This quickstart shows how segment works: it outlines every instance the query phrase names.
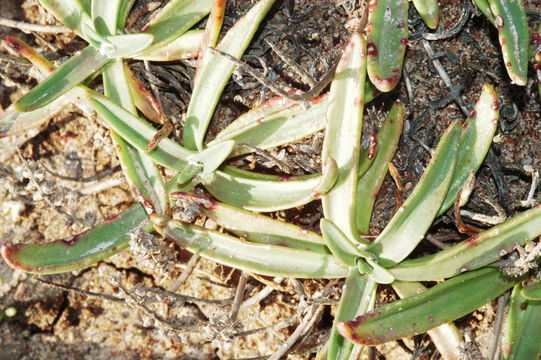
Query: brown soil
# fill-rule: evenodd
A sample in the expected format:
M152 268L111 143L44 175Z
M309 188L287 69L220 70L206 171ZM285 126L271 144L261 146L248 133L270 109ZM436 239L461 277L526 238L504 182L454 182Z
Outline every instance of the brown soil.
M450 94L457 90L468 109L475 103L483 83L487 82L495 86L502 104L502 118L491 156L480 169L475 190L467 208L472 211L492 215L497 212L483 200L491 199L510 216L524 209L519 203L527 197L531 178L520 166L541 167L541 124L539 96L531 74L528 87L511 86L502 62L496 32L484 18L475 12L457 36L429 43L452 80L453 90L447 88L435 70L419 39L411 38L404 67L413 88L409 95L403 80L394 92L381 96L367 108L364 133L376 129L388 109L397 98L407 105L407 123L394 163L400 172L407 196L420 176L429 157L423 146L435 147L442 132L452 120L466 118ZM45 286L24 273L13 270L0 260L0 310L13 306L18 311L16 316L0 320L0 359L232 359L265 357L278 349L295 330L297 321L278 329L230 339L227 326L220 326L229 316L229 302L219 305L174 302L161 299L148 305L164 319L188 318L215 323L210 331L179 334L163 330L140 310L123 303L113 302ZM128 187L123 181L107 130L95 119L86 118L73 106L41 128L24 136L0 140L0 170L10 169L11 175L0 178L0 243L46 242L79 232L85 228L81 223L68 224L65 218L39 198L28 179L12 144L17 143L31 164L42 164L35 171L57 205L75 217L96 223L121 212L135 201ZM357 1L326 0L316 1L277 1L244 58L252 65L261 69L260 57L267 65L267 77L280 85L304 89L308 88L263 40L271 42L316 78L320 78L339 56L349 34L345 26ZM171 289L191 256L171 243L162 247L173 256L175 264L168 272L149 265L126 250L85 270L42 278L58 283L101 294L119 294L109 277L120 274L124 288L149 287L164 290ZM276 290L239 315L239 323L245 331L277 324L297 316L302 300L286 280L274 279ZM234 295L240 273L205 260L200 260L194 272L176 292L200 298L226 300ZM211 137L248 108L272 96L272 92L246 74L227 85L210 131ZM193 75L193 62L177 62L173 64L153 64L166 110L176 123L178 131L191 89L188 79ZM0 37L17 36L61 62L84 45L72 35L28 34L0 26ZM0 105L5 108L36 83L26 67L0 60ZM495 304L491 303L457 322L461 330L470 329L485 357L492 338ZM328 305L304 342L289 355L289 359L310 359L323 343L330 327L335 305ZM1 17L43 24L55 24L34 0L0 1ZM377 348L378 359L439 359L428 337L419 336L405 344L422 355L414 358L395 342ZM395 186L390 177L385 183L377 204L372 230L377 235L396 208ZM285 211L275 215L309 227L317 225L322 212L318 202L301 208ZM466 1L439 0L443 15L442 27L446 29L456 23ZM452 214L445 214L430 231L434 235L450 234L455 242L464 237L455 231ZM252 1L229 1L225 25L228 29ZM338 290L340 283L302 281L305 292L311 297L327 287ZM313 138L284 148L289 155L303 156L317 165L318 158L303 152L301 145L317 143ZM531 0L526 3L534 27L541 14L541 2ZM411 34L418 34L427 31L413 10L410 15ZM149 1L137 1L135 11L142 9L134 27L140 26L149 16L143 9ZM266 286L255 278L248 278L251 297ZM427 241L413 256L435 251L435 247ZM378 302L390 301L396 296L386 288ZM250 155L241 164L256 163L261 169L261 159ZM339 291L330 292L329 303L336 303ZM96 186L104 184L116 185L102 190ZM132 68L139 72L142 65L133 63ZM80 181L97 175L98 180Z

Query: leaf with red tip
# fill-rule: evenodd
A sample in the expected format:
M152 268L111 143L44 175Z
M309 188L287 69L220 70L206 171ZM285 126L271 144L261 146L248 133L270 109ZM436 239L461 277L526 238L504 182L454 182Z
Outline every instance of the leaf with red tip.
M422 239L425 233L431 225L444 200L451 182L456 162L458 145L460 137L460 126L459 122L453 122L448 128L442 137L432 159L427 166L425 172L419 181L414 190L376 239L368 246L367 250L377 255L380 259L381 266L390 266L400 262L408 256Z
M202 150L207 129L221 94L236 66L232 61L218 54L209 54L208 59L203 63L198 76L198 80L195 84L186 115L185 124L183 131L183 143L186 148L192 150ZM231 28L220 42L216 48L237 58L241 57L248 46L259 25L276 0L261 0L255 5Z
M488 84L484 84L483 89L478 101L467 120L462 125L458 153L457 162L449 190L438 214L441 215L453 205L457 198L459 193L465 185L471 173L477 171L481 165L492 143L493 138L497 128L500 110L500 103L493 87Z
M522 0L488 0L489 7L494 19L494 24L498 30L500 46L502 50L504 63L513 84L525 86L527 81L527 75L529 55L529 36L528 23L524 6Z
M366 345L375 345L423 333L440 325L457 319L475 310L503 293L520 280L506 278L495 268L485 268L479 270L466 273L439 284L417 295L399 300L375 309L350 321L338 323L337 328L340 334L354 342ZM467 301L457 301L457 299L467 299Z
M368 7L369 14L366 28L367 38L366 36L367 47L368 75L371 81L379 91L387 92L393 89L399 81L401 76L403 61L408 39L408 25L407 21L408 11L408 0L379 0L375 1L370 1Z
M322 198L324 216L336 225L350 241L362 242L358 235L355 220L355 196L357 186L364 104L364 94L366 74L366 44L361 34L354 32L343 54L335 72L329 95L329 105L326 116L326 128L321 158L324 165L329 159L333 159L337 162L338 170L338 177L335 186L326 194Z
M468 270L476 269L490 264L513 251L515 245L521 245L541 235L541 205L515 216L507 221L435 254L426 256L416 259L404 261L389 270L397 279L407 281L423 281L438 280L454 276Z
M141 205L135 205L123 213L118 217L98 226L91 230L68 238L48 243L38 244L20 244L2 245L1 252L4 260L12 267L26 272L40 274L54 274L81 269L117 253L128 247L129 237L128 233L136 228L148 218Z
M369 235L369 226L375 201L386 175L388 171L388 166L395 154L402 131L405 112L404 106L398 102L392 107L386 117L382 126L379 130L377 137L377 152L370 167L359 179L357 185L355 210L357 231L361 234Z

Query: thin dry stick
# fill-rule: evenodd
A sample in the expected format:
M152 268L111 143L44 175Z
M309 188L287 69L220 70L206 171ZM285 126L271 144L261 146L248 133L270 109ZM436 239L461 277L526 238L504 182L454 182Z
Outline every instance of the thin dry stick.
M98 193L107 189L115 187L123 184L126 183L126 182L125 178L121 177L123 178L109 178L102 181L100 181L92 185L90 185L78 192L83 195L90 195Z
M156 85L152 81L150 83L151 90L157 102L159 109L161 120L162 127L157 131L147 146L146 152L154 150L162 139L168 137L174 129L172 122L164 115L163 105L159 91ZM152 73L149 60L144 60L144 67L147 74L147 78L151 79Z
M17 153L25 169L29 173L29 177L31 181L34 185L37 191L42 198L46 203L49 206L59 214L63 216L70 224L76 222L80 223L86 227L89 227L90 225L87 220L79 218L70 214L65 211L60 207L53 204L49 198L45 193L36 178L33 171L27 161L22 154L20 147L16 146Z
M246 143L242 143L238 146L243 146L249 149L255 153L256 154L271 162L275 165L282 171L288 174L291 174L294 170L292 167L285 162L281 160L280 160L274 156L269 152L267 150L261 149Z
M309 309L307 313L301 322L297 327L294 332L282 346L274 353L267 360L278 360L282 358L297 342L315 323L318 319L324 308L324 305L312 305Z
M505 310L510 295L508 291L499 297L495 321L494 322L493 339L490 350L490 354L488 358L490 360L495 360L498 352L502 326Z
M182 327L178 327L170 323L144 304L141 299L140 299L135 296L122 286L119 278L113 276L111 279L111 283L117 287L122 294L127 304L142 311L149 317L157 324L159 328L176 332L192 332L200 330L200 324L186 324Z
M256 294L244 302L243 303L240 308L240 312L260 302L274 291L273 287L269 286L265 286L265 288L264 288Z
M271 42L266 39L264 40L278 56L282 60L298 74L302 79L306 83L313 88L318 82L306 71L300 66L291 60L279 49Z
M56 283L37 277L33 278L39 282L49 287L56 288L67 291L72 292L86 296L114 302L125 303L125 300L119 297L113 296L115 295L101 294L97 293L88 291L70 286Z
M424 48L431 60L439 75L442 79L445 85L452 91L453 87L451 80L438 58L434 58L435 54L430 44L427 40L423 39L421 42ZM470 112L464 103L459 94L454 99L462 111L466 116L469 116Z
M234 299L233 304L231 308L230 320L232 323L236 322L240 309L240 307L244 298L246 287L248 276L242 271L236 290Z
M44 25L28 23L20 21L17 21L1 17L0 18L0 26L4 26L18 29L26 33L30 32L53 33L72 33L72 30L63 26L48 25Z
M318 83L305 93L301 94L297 94L291 93L277 86L271 81L260 74L249 65L244 62L237 59L229 54L214 48L209 48L214 52L220 54L236 64L241 70L252 76L262 84L277 94L293 101L301 102L305 102L312 99L320 94L327 85L332 81L338 62L334 65Z
M222 306L228 305L234 302L232 298L222 300L198 298L186 295L184 295L169 291L165 290L161 290L156 288L148 288L139 288L143 291L153 293L162 296L168 297L179 301L191 303L202 304L210 304Z
M171 292L175 292L184 284L195 268L200 258L200 256L196 254L193 254L190 259L186 265L186 266L176 281L173 285L170 290Z

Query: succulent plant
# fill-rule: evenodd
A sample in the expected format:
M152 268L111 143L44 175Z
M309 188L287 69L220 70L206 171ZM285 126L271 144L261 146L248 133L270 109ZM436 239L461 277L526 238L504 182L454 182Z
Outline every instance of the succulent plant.
M211 141L205 142L207 130L222 92L237 64L211 47L240 59L274 0L260 0L218 42L226 1L173 0L139 33L125 34L125 19L134 1L92 2L40 0L61 22L86 40L90 45L55 70L53 65L18 39L6 39L7 45L29 59L47 78L0 116L0 126L4 136L22 132L49 119L54 110L71 102L96 112L108 124L124 173L141 203L87 232L46 244L15 244L2 246L2 256L13 267L35 274L50 274L80 269L127 248L131 231L142 229L176 241L185 249L225 265L263 275L315 279L346 278L326 353L327 359L349 359L365 345L374 345L428 331L447 360L457 358L460 339L452 322L514 287L507 325L505 355L509 359L536 359L541 349L531 334L539 334L539 282L522 287L522 278L510 278L491 265L519 246L541 235L541 207L536 207L440 252L415 259L408 259L439 215L468 201L464 190L488 153L499 119L499 100L492 86L485 84L477 103L467 120L450 123L416 187L375 240L367 240L374 204L397 147L406 111L399 101L389 111L379 132L365 149L361 145L364 105L375 97L376 89L389 92L399 82L407 40L407 1L378 1L368 4L367 28L354 31L336 68L329 93L303 103L283 97L274 98L240 116ZM183 131L183 146L166 137L158 141L154 149L147 151L159 132L136 109L152 120L164 116L145 86L140 86L122 59L169 60L199 55L193 91ZM252 172L223 164L227 159L250 152L250 148L269 149L305 138L321 130L325 131L322 153L322 173L290 177ZM528 47L524 43L523 9L519 1L475 1L500 31L508 71L514 83L525 84ZM321 235L258 213L294 208L320 199L322 203ZM220 232L174 219L172 214L177 198L190 202L229 232ZM391 284L404 299L373 309L378 284ZM439 17L435 1L413 1L430 28L436 28ZM80 84L99 71L103 74L104 95ZM205 31L189 29L210 12ZM177 173L166 182L158 165ZM198 184L211 195L201 197L192 190ZM427 290L419 281L442 281Z

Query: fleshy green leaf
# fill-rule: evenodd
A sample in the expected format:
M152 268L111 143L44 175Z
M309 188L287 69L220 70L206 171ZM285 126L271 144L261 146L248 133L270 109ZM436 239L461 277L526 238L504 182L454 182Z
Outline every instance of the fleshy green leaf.
M537 207L514 216L504 223L493 227L458 244L432 255L412 260L405 261L390 270L397 279L408 281L421 281L438 280L454 276L462 272L486 266L513 251L513 246L523 244L541 235L541 207Z
M451 207L456 200L459 193L465 185L471 172L476 172L482 163L490 147L499 119L499 101L493 87L485 83L481 95L475 107L466 121L462 126L462 132L460 139L457 161L453 178L444 202L438 214L441 215Z
M383 266L390 266L403 260L410 254L421 240L436 216L447 193L453 174L456 161L458 144L460 136L460 126L458 122L453 122L442 137L433 157L412 193L376 239L367 249L378 256Z
M352 241L361 241L356 230L355 215L355 198L358 176L358 171L364 103L364 87L366 75L366 44L361 34L354 32L337 67L331 86L329 97L330 102L326 117L327 123L321 158L324 165L331 158L337 162L338 168L338 178L332 190L322 197L322 205L325 218L330 220Z
M236 65L228 59L218 54L211 54L200 69L199 80L195 84L187 111L183 135L184 146L190 150L202 149L206 131L222 92ZM240 58L248 46L260 23L273 4L275 0L261 0L229 30L217 47L218 49L235 57Z
M369 2L368 9L369 13L367 27L366 25L367 59L368 63L367 68L369 78L378 90L385 92L392 90L396 86L400 79L402 70L402 65L408 39L408 25L407 21L408 11L408 0L379 0Z
M90 17L89 9L85 8L83 4L78 0L40 0L40 5L44 7L48 11L58 20L64 25L74 31L81 37L82 33L81 29L83 25L92 26L92 20Z
M448 323L443 324L428 331L427 332L438 351L444 360L458 360L462 359L462 345L464 341L460 332L452 321ZM405 282L395 281L392 285L394 289L401 298L404 298L414 296L428 289L420 283L416 282Z
M226 128L220 132L214 140L208 143L209 146L228 140L235 140L237 144L248 144L261 149L268 149L298 141L324 129L326 121L325 117L329 101L328 95L324 94L309 101L310 105L307 109L302 105L282 97L275 97L254 108L240 116ZM371 101L377 96L377 92L371 83L366 82L364 97L365 104ZM241 155L253 151L246 146L238 145L230 156Z
M226 142L219 144L200 153L195 153L188 151L168 138L164 138L158 145L156 149L146 154L156 162L161 165L182 172L185 167L191 163L202 163L204 166L204 173L209 173L214 171L227 157L234 146L234 142ZM156 132L154 128L144 120L139 118L102 96L94 95L91 100L97 111L108 123L110 127L133 146L141 151L145 151L150 141Z
M176 241L188 250L222 264L246 271L268 276L278 276L300 278L336 278L345 277L348 270L335 260L333 256L324 254L273 245L252 243L218 232L202 228L195 225L187 224L172 219L163 229L164 235Z
M377 137L377 152L373 160L371 165L364 175L360 177L357 184L355 213L356 217L357 231L362 234L369 234L369 226L375 201L388 170L388 164L394 156L403 127L404 115L404 107L401 103L397 102L393 106L387 115L382 126L379 131Z
M48 77L15 103L15 108L19 111L31 111L46 105L60 96L64 94L110 61L108 57L100 54L97 50L90 46L88 46L79 53L64 63L54 72Z
M493 25L495 24L495 20L491 10L490 7L488 0L473 0L473 2L483 14Z
M354 342L366 345L377 345L386 342L423 333L440 325L457 319L471 312L500 295L515 284L518 280L505 278L498 270L491 268L485 268L458 276L437 285L417 295L405 298L383 306L363 315L359 316L354 320L338 323L337 328L340 334ZM467 299L467 301L457 301L457 299Z
M117 154L124 173L130 184L134 187L137 197L149 215L157 215L162 218L169 217L169 202L164 183L160 171L154 162L143 152L136 149L119 136L113 132L112 136L117 146ZM132 100L125 70L122 60L115 60L104 69L103 76L105 95L116 103L132 113L136 112L135 106Z
M217 136L213 141L209 142L209 146L227 140L234 140L238 145L232 154L234 156L250 153L251 149L240 144L248 144L261 149L268 149L283 145L300 140L325 128L325 116L328 105L328 96L322 96L312 99L310 109L304 109L302 105L296 104L289 100L279 97L270 100L240 116Z
M529 39L528 24L525 9L521 0L487 0L494 19L494 24L498 30L500 43L503 55L504 64L513 83L517 85L525 86L527 81L527 75L529 55Z
M320 235L295 225L230 206L226 204L204 198L193 194L182 192L172 193L171 197L177 199L186 199L199 205L203 213L208 217L238 236L257 243L263 243L326 254L330 254L324 241Z
M111 219L91 230L68 238L44 244L18 244L2 245L1 252L5 261L12 267L29 273L46 274L52 274L81 269L117 253L128 247L129 237L128 233L143 223L147 217L145 211L140 205L135 205L117 217Z
M328 191L333 186L337 176L337 169L335 161L328 161L323 174L314 176L291 177L269 176L271 175L259 176L249 172L227 167L222 171L217 171L203 180L203 184L213 196L225 203L248 210L264 212L281 210L300 206L312 201Z
M91 15L94 27L97 33L102 36L115 35L117 31L119 17L123 0L92 0L91 7Z
M437 0L413 0L413 3L416 9L427 26L432 29L437 29L439 23L440 15L440 11L439 6Z
M213 0L172 0L165 5L150 21L143 29L143 33L153 35L154 39L154 44L144 52L152 52L165 46L176 39L201 20L211 11Z
M189 59L196 57L199 52L204 33L202 30L190 30L183 34L173 41L161 47L155 48L135 54L132 57L138 60L159 61L171 61Z
M105 46L100 47L100 52L111 58L120 58L129 57L149 47L154 40L152 35L143 33L138 33L134 34L128 34L109 36L107 38L108 44L104 44Z
M327 356L327 360L349 360L355 344L341 336L336 329L336 325L338 321L344 321L366 313L372 305L377 285L374 281L368 279L360 275L356 268L351 268L345 282L335 318L331 332L329 346Z
M505 335L503 343L503 358L507 360L538 360L541 354L541 342L539 336L541 333L541 301L529 300L522 295L523 292L520 285L516 285L511 296L508 316L506 320L505 331Z
M528 299L533 300L541 300L541 281L525 286L522 290L522 296Z

